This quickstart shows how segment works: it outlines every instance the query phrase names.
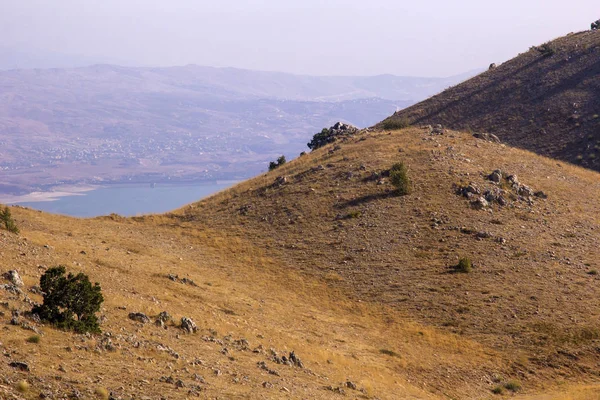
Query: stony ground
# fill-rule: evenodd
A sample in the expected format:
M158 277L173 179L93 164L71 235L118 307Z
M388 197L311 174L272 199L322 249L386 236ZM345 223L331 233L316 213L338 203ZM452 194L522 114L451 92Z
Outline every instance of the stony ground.
M493 389L510 396L522 394L532 399L594 396L599 368L598 256L599 222L594 210L599 198L598 174L453 131L431 136L429 131L416 128L398 132L363 132L315 151L276 170L172 214L126 219L116 215L84 221L12 207L21 235L0 231L1 273L16 269L23 281L22 287L0 278L0 349L4 355L0 368L0 398L243 398L358 398L371 399L498 398ZM83 271L101 284L106 301L101 310L102 336L68 334L40 323L26 313L43 298L35 288L43 271L60 263L73 272ZM385 171L398 160L408 165L413 193L397 197ZM471 273L457 273L451 268L466 256L475 264ZM193 320L198 330L180 328L183 317ZM156 324L163 311L172 317Z
M441 124L464 131L489 132L497 135L506 143L540 154L582 165L596 171L600 170L600 99L597 92L600 81L600 64L597 59L600 52L600 30L572 33L544 44L531 43L532 47L514 58L422 102L397 112L383 123Z

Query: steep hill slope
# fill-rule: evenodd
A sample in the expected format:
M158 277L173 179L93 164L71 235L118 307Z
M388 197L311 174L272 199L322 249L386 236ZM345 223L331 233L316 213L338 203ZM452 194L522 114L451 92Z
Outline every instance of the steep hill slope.
M506 143L541 154L579 164L600 171L600 61L600 31L586 31L566 36L536 47L501 65L429 99L394 114L389 120L406 121L413 124L442 124L454 129L482 131L496 134Z
M18 269L25 282L24 293L12 293L4 286L0 288L0 348L4 356L0 366L0 398L71 395L89 399L106 388L117 398L342 398L387 399L497 398L492 389L535 395L585 383L574 391L582 398L597 395L600 331L598 260L599 256L600 222L594 208L599 200L598 174L523 151L474 139L471 135L453 132L438 137L416 128L388 133L363 132L315 151L276 170L173 213L127 219L115 216L84 220L49 215L16 207L12 209L22 230L20 237L0 230L2 270ZM59 332L21 315L16 326L10 323L15 310L25 311L42 298L29 290L48 266L65 263L71 271L83 271L102 285L106 300L101 312L104 336L96 337ZM384 172L398 160L408 164L413 190L408 196L395 196ZM471 188L505 190L506 204L475 209L463 194L471 182ZM130 320L127 314L142 311L153 319L163 310L174 316L174 323L163 328ZM471 257L475 267L469 274L451 272L459 257ZM177 326L182 316L193 318L200 331L187 335ZM302 360L303 367L276 363L292 351ZM31 327L43 331L40 343L27 343ZM493 184L487 177L497 168L503 171L500 184ZM520 189L511 188L504 177L517 173ZM31 370L27 373L10 366L12 362L26 362ZM31 385L25 394L15 390L22 379ZM525 184L536 190L538 198L524 194Z

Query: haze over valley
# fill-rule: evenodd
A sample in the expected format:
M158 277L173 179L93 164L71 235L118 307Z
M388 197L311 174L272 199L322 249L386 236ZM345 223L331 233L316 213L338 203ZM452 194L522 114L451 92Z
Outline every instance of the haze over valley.
M2 181L0 187L3 193L21 194L67 184L73 185L136 182L191 182L247 178L265 170L268 162L282 154L293 157L306 149L307 137L339 120L361 127L371 126L392 113L464 80L469 74L446 78L417 78L388 75L368 77L316 77L235 69L192 66L165 68L138 68L107 65L95 65L89 67L62 69L9 70L0 72L0 124Z

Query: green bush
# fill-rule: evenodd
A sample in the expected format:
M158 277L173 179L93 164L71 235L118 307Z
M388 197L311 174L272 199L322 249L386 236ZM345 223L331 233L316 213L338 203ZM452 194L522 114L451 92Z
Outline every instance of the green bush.
M501 386L497 386L493 388L492 391L493 394L503 394L504 392L504 388Z
M332 134L328 128L323 128L322 131L314 135L310 142L306 145L310 150L314 150L324 146L335 141L335 135Z
M4 225L5 229L13 233L18 234L19 230L12 216L10 209L6 207L1 211L0 212L0 223Z
M556 51L553 45L549 43L545 43L535 49L540 52L544 57L555 55Z
M286 159L284 155L282 155L275 161L271 161L269 165L269 171L271 171L285 164L286 163Z
M471 272L473 267L472 262L469 258L461 258L456 266L453 267L454 271L461 273L469 273Z
M29 343L33 343L36 344L40 342L41 338L39 335L33 335L29 337L28 337L26 341Z
M382 128L385 130L397 130L404 129L410 126L409 122L406 118L402 118L394 119L394 117L390 117L382 122Z
M506 383L505 382L504 387L508 390L513 392L517 392L521 390L521 384L518 382L514 381L510 381Z
M408 170L406 166L401 162L393 165L390 170L390 181L396 188L398 194L402 195L406 195L410 193L411 187L410 180L408 176Z
M86 275L82 273L75 275L70 273L65 277L65 266L59 266L48 269L41 277L40 284L43 293L43 304L34 307L32 312L38 314L40 318L62 329L72 330L81 333L89 332L100 333L99 323L95 313L99 311L100 306L104 299L101 293L101 286L96 282L93 286Z

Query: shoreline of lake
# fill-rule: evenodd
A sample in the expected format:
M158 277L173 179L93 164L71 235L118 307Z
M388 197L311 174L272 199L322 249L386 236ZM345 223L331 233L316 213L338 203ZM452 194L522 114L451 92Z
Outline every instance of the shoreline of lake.
M122 183L98 186L87 185L75 186L58 186L47 192L33 192L22 196L8 195L0 195L0 203L18 205L47 212L78 217L94 217L114 213L125 216L132 216L145 214L162 213L174 210L212 195L233 185L240 181L217 180L219 181L207 181L195 183L133 184Z

